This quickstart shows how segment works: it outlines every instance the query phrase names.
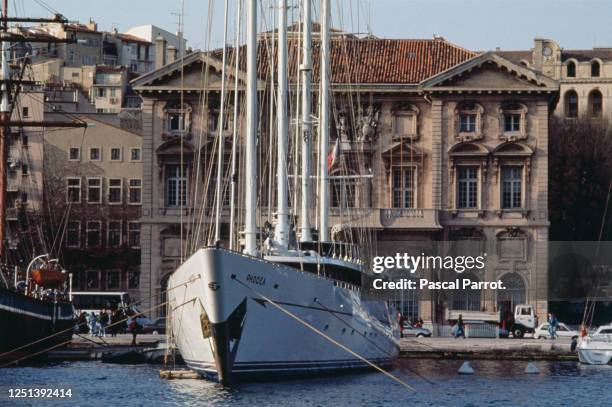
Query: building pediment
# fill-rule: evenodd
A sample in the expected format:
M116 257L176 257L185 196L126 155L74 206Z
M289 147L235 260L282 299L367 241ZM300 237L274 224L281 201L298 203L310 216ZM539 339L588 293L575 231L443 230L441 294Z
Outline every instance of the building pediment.
M223 66L222 61L204 52L194 52L180 59L139 77L133 80L131 84L134 90L138 92L168 92L184 90L186 91L217 90L221 89L222 76ZM235 67L226 64L226 69L228 81L225 86L233 85L235 76ZM246 82L246 75L243 71L239 70L237 75L240 87L244 86ZM258 88L264 85L259 81L258 81Z
M557 81L528 68L514 63L492 52L488 52L479 55L431 78L421 83L422 89L434 92L444 91L455 92L543 92L547 93L558 91L559 85Z

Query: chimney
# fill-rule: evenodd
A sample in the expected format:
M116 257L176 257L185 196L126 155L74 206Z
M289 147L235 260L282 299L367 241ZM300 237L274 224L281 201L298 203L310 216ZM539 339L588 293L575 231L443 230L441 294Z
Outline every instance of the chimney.
M177 48L171 45L167 47L167 63L171 63L177 60L178 52Z
M158 69L162 67L166 64L166 41L164 37L158 36L155 40L155 69Z
M86 27L91 30L96 32L98 27L96 22L90 18L89 23L86 24Z

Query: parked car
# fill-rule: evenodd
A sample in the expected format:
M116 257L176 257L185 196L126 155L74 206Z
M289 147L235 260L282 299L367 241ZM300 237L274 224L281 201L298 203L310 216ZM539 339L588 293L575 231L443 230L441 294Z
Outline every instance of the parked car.
M402 337L431 337L432 334L431 331L425 328L419 327L414 327L407 323L403 325Z
M166 332L166 319L165 317L161 317L151 322L143 325L143 330L142 332L146 334L165 334Z
M556 333L559 338L564 338L571 339L578 338L579 334L575 331L570 328L564 323L559 323L557 328ZM534 338L539 339L546 339L550 338L549 330L548 332L549 325L548 323L544 323L537 327L534 333Z

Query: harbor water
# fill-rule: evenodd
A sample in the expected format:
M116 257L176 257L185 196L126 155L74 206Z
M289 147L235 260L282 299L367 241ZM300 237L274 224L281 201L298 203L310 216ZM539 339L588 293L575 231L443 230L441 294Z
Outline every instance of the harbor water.
M167 380L159 378L159 367L150 365L116 365L97 362L66 362L50 365L0 369L0 405L63 406L67 405L110 406L230 406L234 407L277 406L420 406L442 405L447 406L534 406L569 405L612 406L612 366L588 366L573 362L533 362L540 372L536 374L525 374L526 361L470 361L476 373L472 375L459 375L457 371L463 360L403 360L399 361L393 373L416 389L414 393L380 373L372 372L286 381L241 384L230 388L202 380L189 379ZM8 398L10 388L46 388L71 389L72 397L60 399Z

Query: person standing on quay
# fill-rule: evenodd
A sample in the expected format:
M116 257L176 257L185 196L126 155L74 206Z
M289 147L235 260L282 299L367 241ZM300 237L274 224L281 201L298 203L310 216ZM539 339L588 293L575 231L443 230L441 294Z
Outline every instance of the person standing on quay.
M138 324L136 318L137 317L132 317L128 325L128 329L132 335L133 339L132 340L132 345L136 345L137 344L136 339L138 328Z
M556 339L557 335L556 332L558 325L558 321L555 315L551 313L548 314L549 334L551 339Z
M465 327L464 322L462 318L462 314L460 314L457 321L455 332L455 338L462 337L465 339Z

